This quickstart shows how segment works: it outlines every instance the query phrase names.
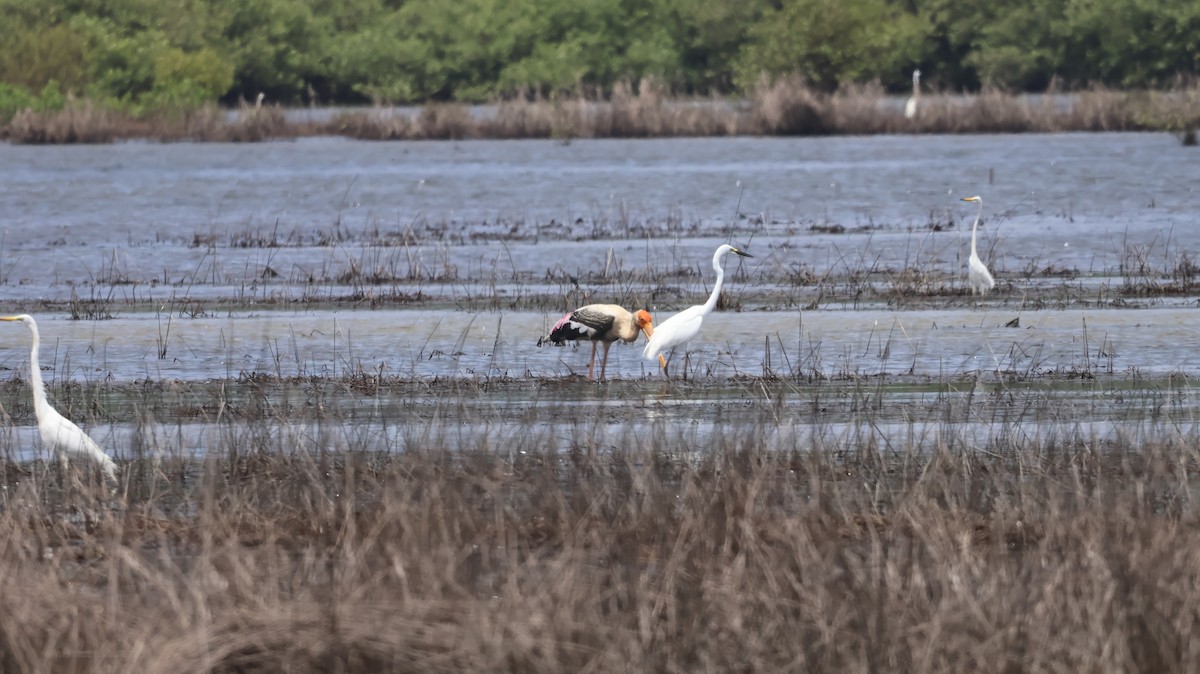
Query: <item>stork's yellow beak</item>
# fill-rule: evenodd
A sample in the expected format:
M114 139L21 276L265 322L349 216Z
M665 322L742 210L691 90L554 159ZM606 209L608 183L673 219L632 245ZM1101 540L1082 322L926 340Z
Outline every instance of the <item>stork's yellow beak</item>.
M752 257L754 256L741 250L735 247L730 246L732 252L743 257Z
M17 316L0 316L0 321L19 321L21 317Z

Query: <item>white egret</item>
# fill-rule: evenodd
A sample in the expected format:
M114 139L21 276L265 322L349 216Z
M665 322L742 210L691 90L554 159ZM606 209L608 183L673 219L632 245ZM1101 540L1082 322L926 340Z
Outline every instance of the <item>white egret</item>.
M962 198L962 201L977 203L979 207L975 221L972 227L971 248L968 267L968 279L972 289L972 294L982 295L995 286L995 282L987 267L977 255L977 228L980 222L982 213L982 199L978 196Z
M597 343L604 343L601 378L605 378L607 358L611 344L619 339L625 342L635 342L640 331L650 338L653 333L652 316L648 311L642 310L632 313L620 306L608 304L591 304L579 308L563 316L553 327L548 335L538 340L538 347L546 341L561 345L564 341L587 340L592 341L592 350L588 373L589 381L593 378L594 364Z
M723 286L724 274L722 260L726 254L731 252L744 257L754 257L730 245L724 244L717 249L713 257L713 268L717 275L716 283L706 304L692 306L674 315L656 327L643 352L643 357L648 360L658 358L666 375L670 359L663 356L664 352L673 353L675 348L686 343L698 333L705 317L714 310Z
M30 377L35 413L41 438L44 445L55 453L65 471L69 458L97 464L109 479L116 481L116 467L112 459L83 431L75 424L61 415L47 400L38 360L40 341L39 330L33 317L27 314L11 316L0 316L0 321L11 321L24 323L32 333L32 346L30 354Z
M912 83L913 87L912 94L906 102L904 115L908 119L913 119L919 114L920 88L919 84L921 73L920 69L914 69L912 76Z

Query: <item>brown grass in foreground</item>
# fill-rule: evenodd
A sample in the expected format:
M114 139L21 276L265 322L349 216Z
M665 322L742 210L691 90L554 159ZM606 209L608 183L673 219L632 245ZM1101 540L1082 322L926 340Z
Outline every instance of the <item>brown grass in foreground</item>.
M373 140L554 138L566 142L575 138L616 138L749 135L824 135L912 133L994 133L1096 131L1169 131L1192 143L1200 126L1200 95L1194 85L1182 83L1174 90L1162 92L1121 92L1098 88L1059 96L1055 90L1041 97L1008 94L992 88L970 95L923 94L918 117L905 119L900 97L889 97L879 84L851 85L831 94L810 88L801 77L761 82L746 101L674 98L660 82L646 78L636 85L621 82L605 94L585 93L555 97L523 96L499 102L489 110L473 110L461 104L429 104L415 113L383 107L341 114L327 123L290 122L278 106L253 107L245 104L232 116L212 106L185 114L168 113L140 119L75 100L59 112L20 112L0 132L0 138L19 143L94 143L136 138L164 140L251 141L310 135L338 135Z
M141 462L128 465L123 505L114 509L106 496L56 493L53 479L10 469L0 519L0 670L73 672L448 671L699 671L927 672L1196 671L1200 662L1200 529L1192 501L1199 456L1191 441L1101 448L1097 442L999 441L983 451L944 445L932 454L881 454L866 446L853 457L768 448L764 434L749 429L715 438L700 458L661 432L648 432L641 447L606 455L515 453L516 461L487 451L427 449L389 455L286 456L251 451L195 465L169 461L158 474Z

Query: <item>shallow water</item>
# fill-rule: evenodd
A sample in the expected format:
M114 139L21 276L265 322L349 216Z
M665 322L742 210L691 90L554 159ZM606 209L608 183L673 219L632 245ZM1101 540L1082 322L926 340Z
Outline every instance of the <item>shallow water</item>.
M284 378L335 378L359 374L420 379L539 378L586 374L591 345L536 347L537 337L547 331L557 315L518 311L480 312L388 309L384 310L234 311L198 319L130 312L105 321L74 321L52 316L41 317L42 363L47 380L124 383L146 380L193 382L260 375ZM1156 378L1200 369L1189 306L1130 310L961 311L944 309L895 312L887 309L797 312L760 311L715 313L706 320L701 334L675 354L673 374L684 377L684 359L692 379L728 378L741 375L840 379L889 375L937 380L968 374L1023 377L1077 374ZM642 341L635 345L615 344L610 351L607 371L610 378L657 377L653 364L641 360ZM28 333L20 324L0 325L0 369L27 370ZM1016 318L1019 327L1004 327ZM597 375L602 351L597 351Z
M116 386L145 381L197 384L260 375L332 378L361 373L429 381L550 380L586 372L589 349L534 346L561 312L588 301L619 301L651 308L659 322L683 306L702 302L712 286L711 250L729 239L756 255L731 264L726 293L742 310L716 312L674 365L675 375L709 383L766 375L804 382L864 380L879 375L938 386L1012 386L1016 382L1100 377L1110 389L1145 380L1149 398L1168 374L1190 379L1199 365L1191 322L1196 296L1134 296L1117 292L1131 278L1167 283L1161 272L1200 250L1200 163L1195 152L1166 134L1064 134L1054 135L784 139L713 139L368 143L330 137L250 145L133 143L107 146L0 147L0 306L37 313L43 332L42 360L48 381ZM615 406L613 424L659 419L712 424L737 391L696 398L673 387L627 401L600 401L588 387L577 404ZM985 203L979 248L1000 281L998 292L977 303L960 293L975 207L958 199L980 193ZM636 346L618 344L611 349L608 377L663 386ZM0 326L0 367L25 372L29 335L16 326ZM884 293L902 270L918 269L944 290L916 300ZM1074 390L1067 397L1087 403L1070 423L1123 423L1119 409L1095 403L1102 392ZM127 443L131 425L109 424L112 443ZM910 426L899 417L878 422L889 434ZM851 420L815 415L825 429ZM833 297L813 279L832 279ZM509 412L507 399L485 398Z
M472 387L388 387L367 391L333 385L217 382L144 391L112 388L92 393L69 392L59 399L60 409L81 420L99 408L106 418L137 421L106 421L94 416L84 423L91 435L120 459L199 457L251 451L312 454L349 451L389 453L469 448L507 455L573 451L595 453L645 449L685 455L713 447L763 446L783 450L819 450L853 456L866 447L887 453L925 452L941 447L1000 452L1009 447L1134 446L1147 442L1196 442L1200 434L1200 392L1189 379L1029 381L963 378L950 381L893 384L881 379L806 383L745 380L720 385L629 380L602 386L514 382ZM20 461L50 458L39 446L25 392L7 386L0 398L14 425L0 433L0 455Z
M294 264L305 271L338 264L336 249L355 254L356 243L414 231L408 243L430 258L443 249L460 272L473 260L502 262L538 275L554 263L589 268L611 243L574 255L575 246L544 247L535 238L643 237L643 229L668 239L636 244L651 260L674 252L684 265L707 269L702 251L685 245L694 228L745 243L790 243L787 255L815 267L834 259L901 262L923 248L953 271L963 263L974 206L957 200L978 193L986 200L982 247L996 270L1016 272L1033 263L1099 273L1116 268L1122 249L1137 244L1168 255L1171 249L1195 250L1200 234L1189 219L1200 204L1200 164L1192 151L1167 134L1063 134L991 136L885 136L861 138L608 140L571 142L507 141L368 143L329 137L263 144L127 144L104 146L0 146L5 275L9 284L86 283L114 268L130 280L170 282L205 265L209 239L216 241L218 274L251 280L268 264L288 278ZM249 236L277 238L286 249L242 251L221 243L248 243ZM843 225L849 232L833 235L808 230L811 225ZM507 248L478 236L515 238ZM955 225L957 230L929 233L929 224Z

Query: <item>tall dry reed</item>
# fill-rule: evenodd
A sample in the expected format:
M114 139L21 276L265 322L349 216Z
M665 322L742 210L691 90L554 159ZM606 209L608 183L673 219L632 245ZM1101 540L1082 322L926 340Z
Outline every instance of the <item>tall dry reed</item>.
M0 127L0 138L19 144L109 143L129 139L184 140L207 142L256 142L275 138L311 135L318 132L310 123L287 123L283 110L277 106L254 107L242 106L236 115L231 115L214 105L207 105L192 111L180 113L171 112L141 117L85 101L72 101L61 111L39 112L28 110L18 112L7 126Z
M450 103L433 103L413 111L380 107L341 114L329 122L289 121L278 106L253 107L244 105L232 116L210 107L186 114L166 113L140 119L86 102L72 102L62 112L21 112L0 131L0 137L19 143L107 142L131 138L243 141L322 134L376 140L498 138L553 138L567 142L574 138L616 138L745 135L801 135L919 133L1000 133L1129 130L1155 130L1175 132L1186 142L1200 126L1195 85L1181 82L1176 90L1165 92L1118 92L1099 88L1065 94L1053 90L1039 97L1013 95L993 89L966 95L926 92L916 118L904 118L900 98L888 96L879 84L849 85L831 94L810 88L800 76L760 82L747 101L716 97L693 99L678 98L660 82L650 77L637 83L619 82L608 92L584 91L547 98L526 92L483 109Z
M607 97L579 95L548 100L538 97L507 100L488 113L466 115L465 108L451 104L430 106L414 117L398 113L348 113L335 125L349 135L365 138L422 139L446 137L441 120L449 115L461 121L452 137L481 138L582 138L747 135L852 135L902 133L996 133L1143 130L1164 130L1183 134L1200 126L1200 113L1192 103L1198 95L1188 86L1172 92L1118 92L1099 88L1067 94L1054 91L1038 97L1016 96L991 88L970 96L930 92L923 96L919 114L913 119L904 118L900 99L889 97L878 83L846 86L831 94L812 89L799 77L760 81L749 101L741 102L716 98L693 100L674 98L660 83L648 78L636 86L619 82Z
M429 428L406 429L403 452L308 453L299 448L322 429L247 418L219 427L220 448L201 464L179 458L128 462L120 500L76 486L64 492L36 466L9 472L0 519L0 565L6 584L0 599L0 669L7 671L245 672L250 671L914 671L1194 671L1200 664L1195 637L1200 626L1200 529L1193 497L1200 460L1193 439L1163 435L1156 439L997 432L985 447L967 446L949 426L932 452L851 443L834 452L818 434L791 436L759 423L722 427L698 444L651 423L630 434L622 450L588 449L589 421L577 428L578 449L562 454L541 449L548 438L534 427L475 435Z
M139 125L136 131L130 128L132 121L110 110L86 101L70 101L63 110L51 112L38 112L27 110L18 112L0 132L0 137L16 143L33 144L109 143L122 137L123 130L140 135L149 133L149 129Z

